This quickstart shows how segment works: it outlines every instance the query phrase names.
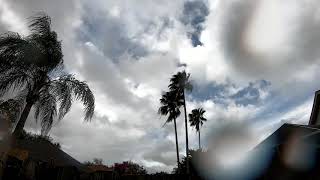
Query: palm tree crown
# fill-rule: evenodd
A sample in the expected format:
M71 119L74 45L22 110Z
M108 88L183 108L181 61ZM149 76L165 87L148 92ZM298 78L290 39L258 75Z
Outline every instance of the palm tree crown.
M173 76L170 80L169 89L173 91L177 91L181 93L181 92L185 90L190 91L192 91L193 87L189 79L190 78L190 74L185 72L186 71L181 71L183 72L178 72L177 74L173 75Z
M205 121L206 121L208 120L204 117L204 113L207 112L202 108L197 108L199 109L194 109L193 108L192 113L189 114L189 118L190 126L191 126L195 127L196 131L199 131L201 126L202 126Z
M69 75L63 71L63 56L61 48L61 42L57 40L57 33L51 30L51 18L44 14L40 14L32 18L29 27L31 31L30 35L23 37L16 33L8 33L0 36L0 68L1 72L0 79L0 96L13 90L21 94L25 95L24 109L16 126L15 132L20 133L23 129L25 122L32 107L34 107L35 118L41 121L42 133L47 134L51 127L54 119L60 120L69 112L73 99L82 101L84 105L85 116L84 120L90 120L93 116L95 104L94 96L86 83L75 79L73 75Z
M208 120L204 117L204 113L206 112L203 108L199 108L197 109L193 109L191 113L189 114L189 118L190 126L196 127L195 128L199 135L199 149L201 149L200 136L200 129L204 122Z
M183 101L181 97L182 96L177 97L175 92L171 92L171 91L163 94L161 99L160 100L161 106L158 111L159 114L162 115L168 115L166 122L167 123L168 123L177 118L181 113L179 108L183 105Z

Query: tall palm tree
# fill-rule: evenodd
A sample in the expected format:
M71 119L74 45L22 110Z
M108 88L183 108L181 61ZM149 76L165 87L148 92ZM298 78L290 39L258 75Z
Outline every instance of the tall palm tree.
M25 98L24 107L13 133L15 135L19 135L23 129L27 118L33 106L36 120L40 120L42 128L41 131L43 134L47 134L53 123L54 119L61 120L69 111L74 99L82 101L84 105L85 116L84 120L90 120L93 116L95 104L94 96L86 83L75 79L73 75L68 74L63 72L63 56L61 47L61 43L57 38L57 34L51 30L51 18L44 14L40 14L33 17L30 23L29 27L31 31L30 35L23 37L16 33L8 33L0 36L0 96L13 90L16 92L25 94Z
M162 115L168 116L166 122L167 123L172 122L173 120L174 124L175 134L176 146L177 164L178 168L180 166L179 155L178 139L177 135L177 131L176 120L179 115L180 117L181 111L180 113L179 107L183 105L183 102L181 97L177 97L175 92L171 92L171 91L163 94L161 99L160 100L161 106L158 111L159 114Z
M195 128L198 133L199 137L199 149L201 149L200 133L200 129L204 122L208 120L204 117L204 113L207 112L202 108L197 108L199 109L194 109L193 108L192 113L189 114L189 118L190 126L196 127Z
M181 97L183 101L184 112L185 120L185 124L186 142L186 156L187 158L189 154L188 134L188 124L187 117L185 91L192 91L192 85L189 79L190 78L190 74L185 72L186 71L181 71L183 72L179 72L173 76L170 80L169 89L174 92L176 92L176 96L179 97ZM187 174L189 174L189 163L187 160Z

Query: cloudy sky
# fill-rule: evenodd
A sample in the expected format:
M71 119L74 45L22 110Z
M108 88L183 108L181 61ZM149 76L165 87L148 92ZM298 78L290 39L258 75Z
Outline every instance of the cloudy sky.
M78 79L85 80L94 92L96 100L96 113L91 123L84 123L80 104L75 103L70 113L60 122L55 124L50 134L54 139L62 144L62 148L80 161L90 160L95 157L103 158L105 164L130 160L143 164L150 171L171 170L175 165L175 157L174 134L172 124L161 127L166 119L156 114L162 91L166 90L171 75L184 68L190 73L195 88L193 92L188 94L187 110L199 107L206 109L207 122L202 129L203 143L206 147L211 132L226 124L244 124L254 131L256 144L285 122L307 124L310 114L314 91L320 88L317 74L320 70L320 10L320 2L316 0L177 0L94 0L90 1L80 0L0 0L0 33L12 31L28 35L28 17L42 10L52 17L52 26L62 41L66 70L76 75ZM178 129L181 157L184 153L184 125L181 116L178 121ZM190 148L197 148L197 137L195 131L190 128ZM26 126L31 131L38 131L31 115Z

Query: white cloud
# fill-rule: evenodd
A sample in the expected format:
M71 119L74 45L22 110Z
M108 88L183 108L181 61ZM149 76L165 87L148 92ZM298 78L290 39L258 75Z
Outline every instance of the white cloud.
M208 140L209 134L224 123L239 122L249 123L263 137L277 127L283 121L305 123L308 116L313 92L320 86L317 76L319 69L319 37L320 17L317 9L320 5L316 0L292 1L261 0L261 2L249 0L209 1L210 13L203 25L204 29L201 34L200 40L204 46L193 47L186 34L187 30L180 22L184 1L154 0L128 1L124 0L69 1L10 1L0 0L0 32L11 30L26 34L27 18L39 10L47 12L52 18L53 29L57 31L62 42L66 69L80 79L86 80L96 97L96 115L91 123L82 123L81 107L77 102L64 120L54 126L50 134L62 144L63 149L82 161L101 156L108 164L125 160L134 160L147 166L151 172L158 168L169 171L175 164L174 134L172 124L168 124L162 128L165 118L157 114L161 92L166 89L171 75L179 70L178 64L187 64L187 70L192 74L192 80L200 86L218 85L205 90L222 96L223 102L213 99L202 100L191 95L188 98L188 113L192 108L201 107L206 108L208 122L204 125L202 133L204 145ZM264 89L257 87L259 103L238 104L230 97L249 87L247 83L265 80L271 83L270 88ZM178 121L178 132L181 157L185 152L184 122L182 114ZM189 129L190 147L197 148L197 137L194 130ZM31 122L33 117L29 117L28 128L35 130L36 126ZM242 98L247 99L252 98L252 94L244 93ZM217 94L219 87L222 92Z
M25 22L18 16L17 15L7 3L3 0L1 0L0 3L1 3L0 8L0 19L3 24L5 28L6 29L0 29L1 30L5 31L5 30L9 31L18 32L24 35L26 35L28 32Z

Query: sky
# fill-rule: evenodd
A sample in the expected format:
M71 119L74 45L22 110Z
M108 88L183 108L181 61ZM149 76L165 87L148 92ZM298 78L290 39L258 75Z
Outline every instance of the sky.
M0 34L10 31L18 32L23 35L28 35L28 18L41 11L47 13L52 19L52 27L62 42L66 71L75 75L78 79L86 81L94 93L96 101L96 111L91 123L83 122L82 105L75 102L72 109L62 121L55 123L49 135L62 145L63 150L82 162L96 158L102 158L105 164L130 160L145 166L149 172L162 171L171 171L176 162L173 124L167 124L162 127L166 119L158 115L159 102L162 92L167 90L170 77L185 68L191 75L194 90L187 94L187 109L189 113L194 108L203 107L206 111L207 121L201 130L203 147L207 147L210 137L214 131L229 124L237 124L250 128L254 134L253 144L257 144L284 123L308 124L314 93L320 86L317 74L320 69L320 13L318 0L215 0L94 0L90 1L80 0L0 0ZM178 131L180 155L185 155L185 142L183 116L178 118ZM189 128L189 142L192 149L199 147L195 129ZM28 131L39 132L39 127L30 114L26 127Z

